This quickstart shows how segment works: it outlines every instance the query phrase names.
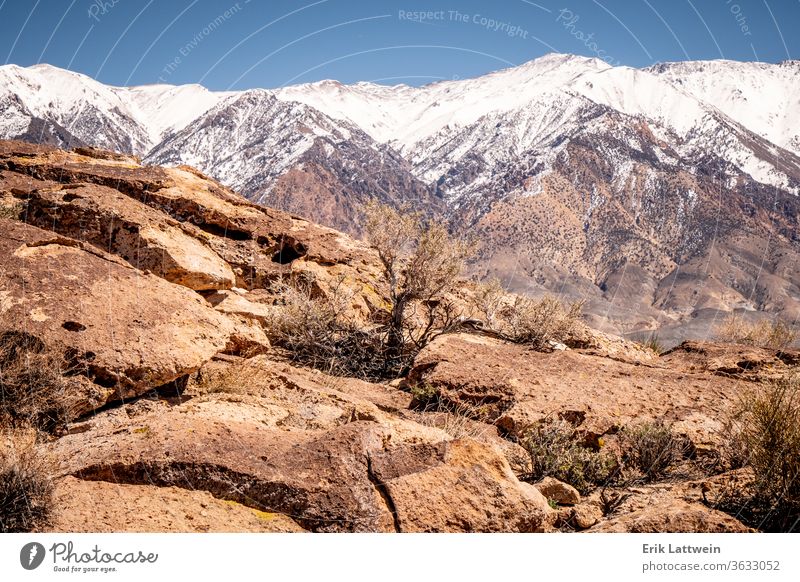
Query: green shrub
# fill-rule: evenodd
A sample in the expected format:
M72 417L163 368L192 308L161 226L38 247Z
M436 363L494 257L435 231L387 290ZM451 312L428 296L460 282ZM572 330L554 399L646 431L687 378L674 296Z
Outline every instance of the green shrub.
M622 465L629 472L634 472L634 477L639 477L650 482L663 477L670 467L682 459L687 451L687 444L685 440L677 436L669 426L661 421L642 422L625 427L620 434L620 446L622 453Z
M520 443L530 456L530 473L520 477L524 480L534 482L549 476L574 486L581 494L587 494L597 486L607 482L615 469L616 463L612 456L602 451L598 452L582 445L576 435L574 427L564 420L545 420L533 427L520 439Z

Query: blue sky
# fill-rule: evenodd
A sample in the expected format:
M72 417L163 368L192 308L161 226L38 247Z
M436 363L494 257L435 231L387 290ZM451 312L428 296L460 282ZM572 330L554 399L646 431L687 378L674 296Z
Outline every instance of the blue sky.
M291 0L0 0L0 61L24 66L44 62L81 72L108 84L125 85L165 82L176 84L198 82L216 90L268 87L333 78L344 82L369 81L418 85L438 80L471 77L531 60L551 51L596 56L614 64L644 66L660 61L721 58L775 62L800 56L800 0L497 0L491 3L468 0L399 1Z

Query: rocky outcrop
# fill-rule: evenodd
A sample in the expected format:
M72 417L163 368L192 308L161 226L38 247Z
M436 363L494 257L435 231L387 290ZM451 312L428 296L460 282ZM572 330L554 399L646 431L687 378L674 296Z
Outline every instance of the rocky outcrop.
M65 354L71 366L92 380L91 394L87 394L76 413L85 413L110 401L134 397L193 372L217 353L224 350L233 330L231 322L208 306L202 297L184 287L172 284L154 275L141 272L122 260L81 242L14 221L0 219L0 313L3 329L28 334Z
M687 435L697 447L718 441L724 410L735 402L741 389L738 379L712 375L698 369L690 370L689 361L679 359L677 353L648 363L624 360L595 354L593 349L585 350L576 349L543 353L485 336L470 334L440 336L419 354L409 375L410 383L437 391L441 400L452 405L482 410L497 425L512 435L522 433L532 424L546 417L559 417L569 421L592 443L605 434L613 434L621 427L634 420L665 420Z
M467 439L454 440L441 430L423 426L386 411L404 403L378 386L369 395L381 407L359 395L373 385L294 370L258 358L245 364L218 362L186 394L225 387L238 393L208 392L180 403L143 401L97 415L52 445L54 454L62 460L62 473L83 479L132 486L154 485L204 491L259 511L284 515L305 529L316 531L535 531L542 528L549 510L545 499L532 487L517 480L502 454L492 446Z
M694 467L712 465L725 413L746 384L790 373L800 362L799 353L690 341L659 357L654 351L579 325L547 354L508 341L472 318L458 328L466 332L441 335L419 353L408 377L378 384L295 367L286 348L272 348L267 334L274 316L281 314L286 283L303 284L315 298L344 290L351 315L373 324L387 304L375 255L359 241L284 213L255 206L193 169L144 167L136 158L89 149L70 152L0 141L0 338L21 338L26 348L4 343L0 366L19 363L23 350L50 350L63 365L64 399L77 402L64 422L60 417L44 445L57 462L56 498L63 511L51 525L54 531L242 531L399 532L661 531L741 531L742 523L717 510L703 483L686 484L687 477L644 485L616 481L608 486L613 503L596 491L581 496L570 485L548 478L533 485L534 469L523 436L531 425L544 418L560 418L574 425L581 444L618 454L624 440L614 435L625 425L644 420L664 421L691 441L681 462ZM467 307L470 290L454 291L454 304Z
M282 212L253 204L190 167L164 168L141 165L131 157L100 156L95 150L86 155L15 142L0 142L0 190L26 206L25 218L38 226L88 243L120 256L138 267L198 290L226 289L235 286L245 289L270 288L287 277L302 278L323 294L342 284L354 293L354 308L366 317L374 307L383 305L377 282L379 269L376 257L365 245L343 234Z
M363 319L384 302L380 293L377 260L363 244L339 233L277 211L256 206L189 167L167 169L141 165L138 159L89 148L66 153L49 147L0 141L0 322L4 329L27 332L66 356L68 365L85 379L76 416L115 401L136 397L160 386L186 377L219 353L254 355L270 349L264 325L285 279L302 279L317 295L342 287L352 296L352 311Z

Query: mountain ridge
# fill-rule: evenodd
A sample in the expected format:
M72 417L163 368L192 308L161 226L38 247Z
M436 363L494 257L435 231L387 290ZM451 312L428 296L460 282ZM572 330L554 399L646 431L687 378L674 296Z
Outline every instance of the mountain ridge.
M482 240L481 258L472 266L478 274L498 276L509 288L530 293L556 292L587 300L597 326L619 334L675 326L678 338L686 325L713 324L722 314L741 309L749 315L764 311L795 321L800 315L800 282L796 273L800 249L792 229L796 229L800 171L800 127L791 121L800 117L800 69L792 64L709 62L662 63L645 68L613 67L595 58L553 54L473 79L442 81L419 87L326 81L280 88L216 93L195 85L116 88L45 65L33 68L0 67L0 137L42 141L58 146L91 145L144 156L147 164L192 165L255 200L358 235L359 207L372 196L397 206L409 205L447 220L455 232L471 232ZM757 99L762 86L770 88L770 100ZM638 298L622 306L618 297Z

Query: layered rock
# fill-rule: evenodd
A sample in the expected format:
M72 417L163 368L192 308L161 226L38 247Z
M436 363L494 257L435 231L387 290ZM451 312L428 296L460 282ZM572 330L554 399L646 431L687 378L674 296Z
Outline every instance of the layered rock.
M579 349L544 353L489 337L471 334L440 336L419 354L409 375L409 382L437 391L440 399L453 405L481 410L511 435L521 434L534 423L546 418L562 418L572 423L591 443L633 421L662 420L675 425L676 430L684 433L699 447L717 442L725 412L735 402L742 388L740 378L711 375L679 358L677 350L665 358L649 362L627 361L617 356L604 357Z
M229 389L238 393L211 392L181 403L141 402L97 415L53 445L53 452L62 460L62 473L86 480L132 485L155 485L204 491L263 512L281 514L311 531L535 531L543 528L549 509L545 499L532 487L518 481L501 453L492 446L467 439L454 440L441 430L423 426L385 411L403 403L377 386L368 393L381 407L359 395L373 385L300 372L258 358L243 365L220 363L206 374L229 374L220 383L206 377L186 394L199 393L210 387Z
M73 368L78 369L92 381L92 390L77 413L86 412L109 401L134 397L193 372L217 353L224 350L233 331L232 323L209 307L202 297L184 287L172 284L152 274L145 274L118 258L84 243L14 221L0 219L0 313L3 329L31 335L65 354Z

